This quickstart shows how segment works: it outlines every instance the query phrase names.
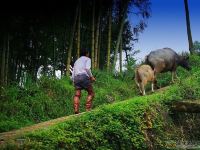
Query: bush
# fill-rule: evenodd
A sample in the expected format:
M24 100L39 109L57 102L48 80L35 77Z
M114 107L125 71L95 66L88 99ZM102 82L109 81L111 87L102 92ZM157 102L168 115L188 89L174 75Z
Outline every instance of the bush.
M200 98L199 86L200 82L200 71L197 70L200 66L200 63L194 61L199 61L198 56L191 56L191 64L195 64L192 68L191 72L186 72L180 68L179 73L180 80L170 86L167 90L159 92L146 96L133 98L125 101L120 100L125 99L124 94L127 91L127 97L132 95L130 94L132 86L130 83L117 80L108 74L99 72L99 82L95 82L96 98L94 102L94 107L100 107L96 109L76 117L71 118L65 122L51 127L51 128L35 132L25 136L25 144L20 146L23 149L146 149L152 146L156 149L175 149L176 140L180 138L181 128L177 127L170 114L171 103L175 101L180 101L189 99L192 100L196 100ZM35 96L45 98L46 95L47 102L53 101L50 106L48 111L52 110L51 105L53 105L54 99L58 93L63 92L70 86L73 91L73 87L69 84L69 80L54 80L46 78L43 86L34 87ZM13 102L17 98L20 92L17 88L11 88L10 93L13 93L14 97ZM35 107L40 111L33 112L42 118L42 116L47 116L46 111L42 114L40 107ZM16 114L11 111L7 111L7 115L3 114L0 117L4 119L12 113ZM40 101L43 107L46 103L46 100L41 99ZM101 105L113 102L114 101L121 101L111 105ZM20 105L20 109L26 108L26 105ZM12 107L16 107L17 103L12 102ZM196 132L195 137L199 137L198 132ZM33 98L31 104L37 100ZM9 103L5 103L7 99L4 99L4 105ZM145 113L148 117L143 117ZM60 104L59 109L63 106ZM44 90L45 91L46 92L39 93ZM9 94L3 96L8 97ZM16 117L13 122L15 124ZM42 88L43 90L39 90L37 88L41 89ZM55 105L53 107L59 107ZM198 126L194 126L198 129ZM55 116L49 115L50 117ZM62 88L57 88L57 86Z
M22 148L27 149L33 148L42 149L48 148L51 149L59 149L63 148L68 149L146 149L152 144L154 149L175 149L176 145L176 140L179 138L181 130L176 127L170 115L169 107L171 102L184 100L187 99L195 100L200 98L199 90L200 78L200 71L193 72L195 68L191 69L194 74L186 79L182 74L178 82L172 85L165 91L142 97L137 97L110 105L101 106L97 109L77 117L72 118L65 122L52 127L46 130L35 132L26 136L26 140ZM149 116L149 120L144 117L145 112ZM152 124L152 128L147 125L150 121ZM100 91L103 93L106 91Z
M1 90L1 99L0 108L1 112L0 119L0 132L7 131L43 121L44 121L68 115L73 114L73 104L74 88L70 79L66 78L58 79L46 77L42 77L35 83L28 79L22 88L17 85L11 85ZM112 75L105 72L95 71L97 81L94 85L95 97L93 103L93 108L97 107L101 105L118 101L121 101L127 98L129 98L135 95L134 89L134 85L127 82L123 82L122 80L116 79ZM85 111L85 104L86 100L87 92L83 91L82 93L80 110L81 112Z

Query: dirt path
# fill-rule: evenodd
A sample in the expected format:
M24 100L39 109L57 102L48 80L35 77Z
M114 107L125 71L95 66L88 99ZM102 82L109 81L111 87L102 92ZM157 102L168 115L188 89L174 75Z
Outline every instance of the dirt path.
M6 143L10 143L10 142L12 143L18 141L19 141L21 140L16 138L20 138L18 137L22 136L27 133L31 133L30 132L38 130L47 128L51 126L65 121L73 117L77 117L85 113L84 111L83 113L81 113L76 115L72 115L59 118L47 121L33 125L26 127L20 129L7 132L0 133L0 147Z
M165 87L160 88L154 91L159 92L160 92L164 91L170 87L171 86L167 86Z

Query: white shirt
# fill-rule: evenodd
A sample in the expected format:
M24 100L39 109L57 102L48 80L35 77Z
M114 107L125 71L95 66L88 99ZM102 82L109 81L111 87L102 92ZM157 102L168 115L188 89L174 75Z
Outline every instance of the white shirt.
M78 58L74 64L72 75L72 79L74 82L74 77L80 74L84 74L88 76L88 77L92 77L91 68L91 59L85 56L81 56L79 59Z

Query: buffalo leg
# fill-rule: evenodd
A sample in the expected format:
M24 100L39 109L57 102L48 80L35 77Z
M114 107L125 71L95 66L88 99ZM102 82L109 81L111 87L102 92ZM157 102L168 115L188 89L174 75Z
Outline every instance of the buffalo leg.
M135 80L137 87L138 87L141 94L142 94L142 92L140 84L136 81Z
M175 77L177 80L178 78L176 71L172 71L172 83L176 82L175 81Z
M180 78L177 76L177 72L175 70L175 78L178 79Z
M172 83L176 82L174 80L175 73L176 72L172 71Z
M151 84L152 92L154 92L154 82L153 80Z
M143 95L147 94L145 92L144 84L142 83L140 83L140 87L142 92L142 96Z
M155 68L154 70L154 85L156 89L157 89L161 88L157 85L157 72Z

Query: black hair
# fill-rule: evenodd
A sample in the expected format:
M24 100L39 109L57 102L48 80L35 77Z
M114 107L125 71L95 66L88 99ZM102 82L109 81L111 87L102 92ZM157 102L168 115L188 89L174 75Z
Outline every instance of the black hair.
M89 52L89 50L87 49L81 49L80 56L86 56Z

